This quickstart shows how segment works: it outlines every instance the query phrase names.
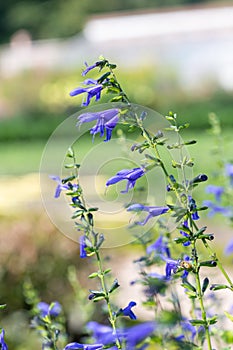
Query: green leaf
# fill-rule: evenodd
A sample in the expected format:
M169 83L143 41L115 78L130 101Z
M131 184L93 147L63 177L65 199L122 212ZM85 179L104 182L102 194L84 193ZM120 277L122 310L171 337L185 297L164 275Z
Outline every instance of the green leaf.
M117 102L122 100L122 96L120 95L116 96L111 99L111 102Z
M94 211L98 211L100 209L97 207L91 207L93 208L89 208L88 211L90 212Z
M153 161L157 162L158 160L160 163L160 159L157 158L148 154L145 154L145 158L146 158Z
M169 121L174 121L174 117L170 116L166 116L166 119Z
M120 92L119 88L115 87L111 87L113 86L109 87L108 86L106 93L119 93Z
M1 304L0 307L0 309L2 309L6 308L7 305L5 304Z
M112 72L107 72L101 76L98 80L99 83L102 83L111 73Z
M184 145L190 145L195 144L198 142L195 140L192 140L184 142Z
M193 326L197 326L206 325L206 322L204 320L200 320L196 319L197 320L190 320L190 322Z
M111 268L107 269L102 273L105 275L109 273L110 271L111 273L111 269L109 269Z
M187 294L186 295L191 299L193 299L197 298L197 294L195 292L189 291L185 293Z
M90 290L90 293L94 295L94 297L98 297L101 296L105 297L105 293L102 291L94 290Z
M178 227L178 229L183 231L190 235L192 234L191 230L187 227L182 225L183 226Z
M186 243L186 242L190 241L189 237L177 237L179 238L175 238L174 241L176 244Z
M117 65L112 63L108 63L105 65L111 69L115 69L117 66Z
M232 322L233 322L233 315L229 314L226 310L224 313L227 318Z
M181 286L191 291L196 292L196 288L186 279L183 279L182 282Z
M64 184L75 179L75 176L73 175L68 177L67 177L63 179L62 180L63 185Z
M93 298L93 301L96 302L100 301L106 298L103 297L105 296L99 296L101 297L97 297Z
M218 317L216 314L215 316L214 316L209 319L208 320L209 325L213 325L213 324L217 323Z
M172 167L177 168L181 168L181 165L172 159Z
M95 272L92 273L87 277L91 279L94 278L95 278L99 276L99 273Z
M225 343L229 344L233 344L233 331L229 330L225 330L224 332L223 330L222 336L221 336ZM225 348L222 350L229 350L233 348L230 347L229 348Z
M186 124L180 125L178 129L181 130L189 127L190 124L188 123L184 123Z
M70 158L73 158L74 157L74 153L72 148L70 147L67 152L66 156Z

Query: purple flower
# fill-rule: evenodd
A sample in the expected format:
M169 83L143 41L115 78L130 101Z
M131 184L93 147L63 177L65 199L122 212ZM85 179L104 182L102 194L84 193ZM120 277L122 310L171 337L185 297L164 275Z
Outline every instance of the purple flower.
M188 238L189 236L189 234L181 230L180 231L180 232L183 236ZM186 219L183 223L183 225L185 228L189 228L188 226L188 222ZM191 243L189 239L188 241L183 243L183 246L189 246Z
M231 255L233 252L233 240L230 240L230 241L226 247L224 252L225 252L226 255Z
M95 120L97 121L96 125L92 128L90 129L90 133L94 136L98 133L100 133L100 137L103 137L106 129L106 139L103 141L109 141L111 138L113 129L114 129L117 124L119 120L119 114L120 110L115 108L116 109L111 109L99 112L91 113L86 113L82 114L78 117L78 121L77 126L78 126L84 123L90 122Z
M39 310L41 318L42 317L51 316L56 317L60 314L62 309L60 303L56 301L54 303L53 301L50 305L44 302L39 302L37 305L37 309Z
M80 350L78 349L87 350L99 350L103 349L103 344L82 344L74 342L73 343L67 344L63 350Z
M221 201L221 197L224 191L224 188L222 186L208 185L206 188L206 192L209 193L210 193L214 194L216 201L219 202Z
M8 348L7 344L6 344L4 339L5 333L4 329L3 328L0 334L0 344L1 350L8 350Z
M129 189L131 189L135 186L136 182L136 180L143 176L145 174L145 170L141 168L135 168L131 169L124 169L118 172L116 175L112 177L107 181L106 186L112 185L119 182L123 180L127 180L127 185L125 190L120 192L123 193L127 193Z
M126 330L126 338L127 350L134 350L136 346L136 345L140 343L154 332L156 326L154 322L144 322L146 323L139 324L130 328Z
M163 236L159 236L159 238L152 244L147 247L146 251L148 255L149 255L154 252L154 253L159 254L164 254L168 257L170 257L170 250L169 250L167 242L164 242L164 240Z
M190 257L186 255L185 255L183 259L183 261L179 260L176 260L162 256L160 257L166 262L166 266L165 270L166 274L166 279L169 280L170 280L172 273L176 273L180 268L184 269L183 275L181 277L186 279L190 270L191 265L190 263L189 265L190 259ZM190 267L188 266L190 265Z
M227 176L231 177L230 178L230 183L232 187L233 185L233 164L229 163L225 165L225 169Z
M115 334L113 331L111 327L106 325L100 324L94 321L92 321L87 324L87 328L92 331L93 335L94 338L97 343L101 343L105 345L106 346L110 344L114 344L116 342L116 338L120 341L124 338L125 332L122 330L117 329ZM113 346L110 348L108 347L109 350L117 350L117 346Z
M99 62L96 62L92 65L88 66L87 62L85 62L86 68L82 73L82 76L84 76L90 71L95 68L99 65Z
M166 278L168 281L171 277L172 273L176 273L177 270L179 265L179 261L178 260L170 259L172 258L167 258L163 260L167 261L166 262L166 266L165 270L166 274Z
M209 217L213 217L214 215L218 213L224 216L229 217L232 215L232 211L230 207L225 207L217 205L211 201L209 200L205 200L203 203L206 207L207 205L210 210L208 214Z
M119 310L119 314L123 314L125 316L129 316L131 319L136 320L137 318L136 316L131 309L132 309L132 307L136 306L136 302L132 301L128 304L128 306L123 309L121 309Z
M116 335L114 335L111 327L94 322L89 322L86 327L93 332L93 336L96 342L104 344L105 346L111 344L115 342L117 336L120 341L126 343L126 350L135 350L136 345L142 342L146 338L154 332L155 328L155 322L146 322L129 328L123 329L117 329ZM109 349L117 350L116 346L114 346Z
M92 321L87 324L87 328L92 331L95 341L103 343L104 345L112 343L115 341L115 336L113 335L112 328L109 326L103 325L98 323L94 321Z
M166 213L169 209L168 207L164 206L161 207L157 206L145 206L141 204L133 204L127 208L127 211L137 211L135 212L141 211L145 211L149 213L143 222L137 222L135 223L142 226L146 224L150 218L154 217L159 216Z
M196 327L191 324L187 319L183 319L185 320L181 321L181 325L182 329L185 334L190 333L191 335L191 341L193 342L196 335L197 334ZM180 335L177 339L178 340L184 338L184 334Z
M63 184L62 181L59 176L52 176L54 175L50 176L50 178L58 183L57 187L56 188L54 197L57 198L60 196L62 190L69 190L70 188L69 184Z
M83 93L87 93L87 95L86 99L83 100L82 105L83 106L87 106L90 104L91 98L95 97L96 101L100 100L101 94L102 88L103 90L103 85L98 83L98 81L93 79L88 79L83 82L84 85L88 85L85 87L79 87L75 89L70 92L70 96L75 96ZM89 88L89 85L93 85L91 86Z
M81 236L80 239L80 258L86 258L87 256L86 249L85 249L87 246L85 242L85 236Z

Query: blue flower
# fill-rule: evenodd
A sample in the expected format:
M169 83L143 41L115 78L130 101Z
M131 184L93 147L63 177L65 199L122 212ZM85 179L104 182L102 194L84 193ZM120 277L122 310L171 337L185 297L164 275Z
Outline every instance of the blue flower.
M188 238L189 236L189 234L181 230L180 231L180 232L183 236ZM188 222L186 219L183 223L183 225L185 228L189 228L188 226ZM188 241L183 243L183 246L189 246L191 243L189 239Z
M84 85L88 85L85 87L79 87L75 89L70 92L70 96L75 96L83 93L87 93L87 95L86 99L83 100L82 105L83 106L87 106L90 104L91 98L95 97L96 101L100 100L101 94L102 88L103 90L103 85L98 83L98 81L93 79L88 79L83 82ZM89 85L93 85L91 86L89 88Z
M85 249L87 246L85 242L85 236L81 236L80 239L80 257L82 258L86 258L87 256L86 249Z
M230 183L232 187L233 185L233 164L229 163L225 165L225 169L227 176L231 177L230 178Z
M128 304L128 306L123 309L121 309L119 310L119 314L123 314L125 316L129 316L131 319L136 320L137 318L136 316L131 309L132 309L132 307L136 306L136 302L132 301Z
M141 211L145 211L149 213L143 222L136 222L136 224L141 225L143 225L142 226L146 224L150 218L154 217L159 216L166 213L169 209L167 206L161 206L163 207L155 206L145 206L141 204L133 204L127 208L127 211L137 211L135 212Z
M73 343L67 344L63 350L80 350L78 349L87 350L99 350L103 349L103 344L82 344L74 342Z
M120 110L115 108L116 109L111 109L99 112L87 113L82 114L78 117L78 121L77 126L78 126L84 123L90 122L95 120L97 121L96 125L92 128L90 129L90 133L94 136L98 133L100 133L100 137L103 137L106 129L106 139L103 141L109 141L111 138L113 129L114 129L117 124L119 120L119 114Z
M0 334L0 342L1 350L8 350L8 348L7 344L6 344L4 339L5 333L4 329L3 328Z
M40 302L37 304L37 308L39 312L41 317L51 316L56 317L60 314L62 309L60 303L56 301L54 303L53 301L50 305L44 302Z
M129 189L131 189L135 186L136 182L136 180L143 176L145 174L145 170L141 168L135 168L131 169L124 169L120 171L114 176L109 179L106 183L106 186L112 185L119 182L123 180L127 180L127 185L125 190L120 192L123 193L127 193Z
M220 214L224 216L229 217L232 215L232 211L230 207L225 207L217 205L211 201L210 200L206 200L202 203L210 209L210 210L208 214L209 217L213 217L214 215L219 213Z
M163 236L159 236L159 238L152 244L147 247L146 251L148 255L149 255L154 252L157 254L166 254L167 257L170 257L170 250L169 250L167 242L164 242L164 240Z
M226 247L224 252L225 252L226 255L231 255L233 252L233 240L230 240L230 241Z
M219 202L221 201L221 197L224 191L224 188L221 186L212 185L208 185L206 188L206 192L209 193L210 193L214 194L216 201Z

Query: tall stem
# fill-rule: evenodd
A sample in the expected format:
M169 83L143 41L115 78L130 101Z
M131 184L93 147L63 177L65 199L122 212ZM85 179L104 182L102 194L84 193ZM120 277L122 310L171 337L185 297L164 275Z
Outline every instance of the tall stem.
M233 292L233 283L230 277L223 266L221 262L218 258L217 255L212 249L208 243L204 238L202 241L205 247L209 252L210 254L215 260L219 269L229 284L229 290L230 288ZM193 222L193 225L198 232L198 228L195 222Z
M122 349L122 347L119 339L117 335L116 322L116 318L113 313L111 304L109 299L109 293L106 285L105 278L104 270L103 268L101 259L100 254L98 250L95 250L95 253L99 270L99 274L98 274L101 284L102 289L105 296L104 296L107 306L109 316L109 320L111 324L113 330L113 334L116 336L115 342L116 340L116 345L118 349Z
M197 253L196 248L196 242L193 242L194 262L194 269L196 282L197 296L199 300L202 317L202 319L204 322L205 331L206 339L208 347L208 350L212 350L211 339L209 330L209 326L206 314L203 298L203 293L202 291L200 278L199 271L200 270Z

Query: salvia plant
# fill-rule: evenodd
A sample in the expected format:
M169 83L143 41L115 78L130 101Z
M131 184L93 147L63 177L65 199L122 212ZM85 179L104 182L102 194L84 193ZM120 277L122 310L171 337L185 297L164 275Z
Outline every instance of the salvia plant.
M121 304L117 305L115 296L120 288L120 276L113 276L103 249L104 245L108 238L96 225L97 207L90 206L86 201L85 192L80 183L80 172L83 164L79 164L78 153L72 145L68 150L64 166L69 173L66 177L56 174L49 176L56 182L54 198L65 196L72 211L72 218L80 246L80 258L92 261L93 271L88 277L94 286L86 293L75 281L75 273L72 267L68 277L78 293L82 311L90 316L77 339L70 339L65 328L65 322L61 305L56 300L50 304L40 301L30 284L26 284L25 291L26 300L32 307L32 327L36 329L42 339L42 349L70 350L129 349L205 349L209 350L230 349L233 342L233 332L230 327L233 320L231 305L226 305L227 310L220 307L222 292L229 301L232 296L233 286L230 276L222 264L214 248L214 234L201 224L201 213L207 209L210 214L218 212L232 220L233 215L230 202L226 200L222 204L223 196L232 196L233 178L233 164L224 160L220 154L220 173L218 179L219 185L209 184L206 188L208 177L204 173L192 175L194 162L187 152L186 148L196 144L195 140L183 140L181 135L189 125L185 124L181 125L176 114L170 111L164 118L167 126L152 132L147 126L148 114L145 108L132 104L115 74L116 66L103 57L92 65L87 64L81 75L85 76L93 74L94 78L85 78L83 84L70 92L71 96L83 95L82 105L86 107L94 100L99 102L104 94L110 97L110 104L101 111L85 110L77 117L77 128L89 125L90 141L94 145L96 137L102 137L106 151L113 139L128 133L137 135L137 141L127 150L129 159L133 153L138 155L140 162L133 167L114 170L105 183L106 191L119 188L124 183L121 193L125 197L124 212L131 216L129 223L129 231L136 227L137 231L133 233L132 244L140 247L140 254L134 261L139 277L131 281L129 288L139 285L143 292L139 300L121 298ZM148 176L157 170L164 180L164 200L160 203L150 196L145 200L140 182ZM215 199L200 204L195 197L195 190L199 185ZM217 119L212 117L212 131L216 138L220 138L219 128ZM147 321L141 320L137 314L139 309L150 311ZM1 349L7 349L4 339L4 329L0 334ZM98 307L98 317L90 309L90 303ZM131 200L126 196L132 192ZM164 151L169 151L169 158Z

